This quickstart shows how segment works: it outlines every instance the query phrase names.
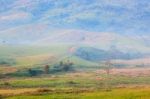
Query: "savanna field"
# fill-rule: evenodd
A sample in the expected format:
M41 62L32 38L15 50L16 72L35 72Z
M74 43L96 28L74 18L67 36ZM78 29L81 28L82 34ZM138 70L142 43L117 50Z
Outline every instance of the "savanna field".
M53 47L43 48L38 48L41 50L35 52L36 49L32 47L28 47L23 53L20 53L20 50L24 48L21 47L16 49L16 47L10 49L6 46L0 50L6 51L5 55L9 54L12 58L8 58L7 62L6 60L1 62L0 71L1 76L0 83L0 95L2 99L60 99L149 99L150 95L150 69L147 67L143 68L130 66L122 68L116 67L114 66L109 69L109 75L107 72L108 68L104 68L105 64L101 63L96 64L96 63L84 60L80 58L73 56L61 58L61 55L64 55L65 51L61 50L58 56L53 57L55 56L47 53L53 52L54 55L60 48ZM68 66L68 60L74 64L72 65L70 64L68 68L64 67L65 65ZM46 66L48 66L44 64L48 64L49 68L47 73L46 69ZM132 62L130 60L130 64L136 63L137 59ZM63 62L57 62L60 58ZM64 50L71 48L67 46ZM31 52L31 48L32 50L34 52ZM14 52L16 56L14 57ZM3 58L2 56L1 54L1 58ZM137 60L140 61L142 60Z
M0 0L0 99L150 99L150 0Z

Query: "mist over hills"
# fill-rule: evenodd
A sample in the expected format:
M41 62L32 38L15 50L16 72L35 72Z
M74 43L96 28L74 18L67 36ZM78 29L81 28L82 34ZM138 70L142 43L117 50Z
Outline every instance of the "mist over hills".
M46 28L41 27L40 29L38 28L33 28L29 27L31 28L24 28L24 30L20 29L22 28L15 30L17 29L7 30L0 33L4 35L0 35L0 43L5 45L19 45L23 44L28 45L39 45L37 46L44 45L58 44L60 43L67 44L71 44L75 46L84 45L106 50L107 50L113 46L115 46L118 50L126 52L134 52L149 53L150 48L149 43L149 36L145 35L136 35L136 36L121 34L114 33L96 32L92 32L80 30L51 30L51 31Z
M137 59L142 57L145 56L139 53L125 53L120 51L116 49L110 49L106 51L107 50L103 50L90 47L81 47L79 48L78 48L74 54L75 55L82 58L86 60L92 61L96 61L94 62L99 61L114 60L119 59L126 60Z
M79 64L84 62L87 65L91 63L91 61L94 62L101 60L112 59L116 59L129 60L150 57L150 30L149 25L150 21L149 16L149 2L144 0L145 1L133 0L134 1L128 0L117 1L113 0L76 0L78 1L70 0L11 0L2 0L0 3L1 7L0 12L0 56L5 59L10 58L25 63L35 63L35 64L39 62L44 63L52 56L60 59L56 59L58 62L62 58L67 57L72 55L73 59Z
M120 1L100 0L102 1L94 0L88 0L78 1L69 0L65 1L61 0L12 0L14 1L6 0L2 0L0 3L1 4L0 15L0 46L6 46L11 49L14 45L17 51L17 46L24 46L24 47L20 52L30 46L42 46L44 51L40 54L43 54L46 49L43 48L55 45L53 46L58 46L63 45L60 49L64 46L70 46L75 49L72 53L75 56L88 60L102 60L107 58L110 54L115 53L116 58L125 59L129 59L142 57L146 57L150 56L150 44L149 13L149 1L136 1L126 0ZM65 51L58 50L59 52L56 49L56 53L69 52L69 48L66 47ZM85 53L91 54L90 58L83 55ZM49 51L50 55L53 52Z
M2 0L0 3L1 4L0 15L0 45L23 46L31 45L34 46L44 46L57 45L61 44L74 46L77 48L83 47L88 48L95 48L99 50L108 51L111 47L115 47L119 51L125 53L141 53L145 55L150 53L150 37L149 32L150 34L149 23L149 1L137 1L139 0L134 1L128 0L119 1L111 0L113 1L107 0L100 0L102 1L94 0L88 0L78 1L69 0L65 1L59 0L12 0L14 1L6 0Z

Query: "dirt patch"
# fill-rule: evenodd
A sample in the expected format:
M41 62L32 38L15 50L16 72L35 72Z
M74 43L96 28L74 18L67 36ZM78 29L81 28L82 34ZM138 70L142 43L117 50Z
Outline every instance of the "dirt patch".
M9 66L4 66L0 67L0 73L3 74L12 73L17 71L17 68Z
M3 96L7 97L8 96L23 95L33 95L48 94L57 94L55 93L60 94L65 93L66 94L73 93L77 94L77 93L92 92L92 89L88 89L84 88L80 89L61 89L47 88L21 88L17 89L0 89L0 95Z
M119 75L132 76L150 76L150 68L126 68L122 69L112 69L110 70L110 74ZM103 74L106 72L103 70L97 70L96 73L99 74Z

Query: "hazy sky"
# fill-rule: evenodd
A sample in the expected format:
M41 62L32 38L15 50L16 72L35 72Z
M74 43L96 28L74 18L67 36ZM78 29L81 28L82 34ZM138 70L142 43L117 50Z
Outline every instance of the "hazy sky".
M18 29L18 27L24 27L28 26L33 27L36 25L44 26L48 26L48 28L63 29L81 29L89 31L111 32L122 33L140 33L149 34L150 32L150 0L0 0L0 31L3 31L14 28Z

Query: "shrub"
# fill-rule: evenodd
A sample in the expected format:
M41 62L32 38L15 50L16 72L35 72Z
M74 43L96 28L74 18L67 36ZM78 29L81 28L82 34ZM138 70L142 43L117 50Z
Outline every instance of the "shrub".
M11 84L8 82L7 82L2 83L6 86L10 86Z
M19 70L15 72L7 74L7 76L16 77L25 77L32 76L36 76L43 73L43 71L38 69L22 69L24 70Z
M38 92L42 92L40 93L47 92L51 92L52 90L45 88L41 88L36 91Z

